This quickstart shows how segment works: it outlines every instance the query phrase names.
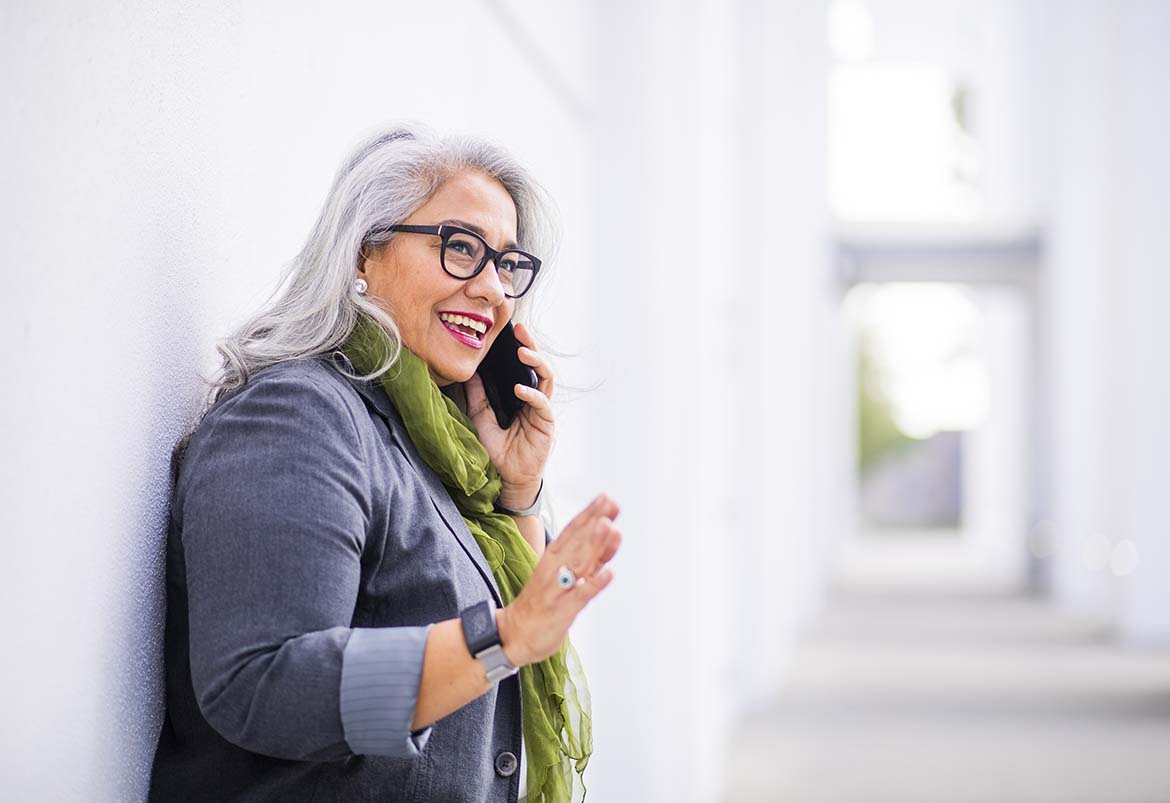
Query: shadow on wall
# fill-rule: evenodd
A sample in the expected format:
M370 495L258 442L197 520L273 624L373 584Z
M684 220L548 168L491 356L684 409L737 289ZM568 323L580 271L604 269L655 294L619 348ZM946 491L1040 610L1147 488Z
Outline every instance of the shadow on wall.
M146 276L140 322L141 335L131 347L132 354L118 357L123 364L137 368L137 377L127 377L127 393L139 392L138 408L143 412L138 441L127 445L126 453L135 464L127 474L134 479L127 489L126 510L121 518L128 526L108 567L114 579L112 608L116 613L102 670L110 696L99 704L101 729L96 744L107 759L97 762L98 781L113 800L145 800L148 788L152 761L163 716L164 695L163 648L166 603L165 578L167 529L172 491L171 460L173 447L195 423L206 399L205 385L200 377L200 317L198 277L207 273L209 255L199 252L197 231L175 232L173 220L191 219L189 210L168 208L167 199L159 198L153 207L157 223L148 230L160 233L146 244L140 265Z

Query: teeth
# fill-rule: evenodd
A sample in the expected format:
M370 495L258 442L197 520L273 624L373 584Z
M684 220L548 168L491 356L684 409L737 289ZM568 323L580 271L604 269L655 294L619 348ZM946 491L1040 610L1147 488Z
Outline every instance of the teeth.
M487 325L482 322L472 319L462 315L453 315L448 313L444 313L440 315L441 320L470 328L480 334L486 333Z

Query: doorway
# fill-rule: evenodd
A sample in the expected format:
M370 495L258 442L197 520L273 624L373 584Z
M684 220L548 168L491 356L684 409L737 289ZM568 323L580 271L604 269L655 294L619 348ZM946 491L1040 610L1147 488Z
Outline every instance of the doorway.
M1035 539L1041 505L1037 477L1034 411L1042 388L1035 360L1038 311L1033 290L1037 249L1034 238L926 238L920 235L881 240L842 237L837 243L842 282L841 323L846 332L854 450L853 497L855 527L843 540L837 563L836 579L852 588L965 589L1011 593L1034 588L1039 580Z

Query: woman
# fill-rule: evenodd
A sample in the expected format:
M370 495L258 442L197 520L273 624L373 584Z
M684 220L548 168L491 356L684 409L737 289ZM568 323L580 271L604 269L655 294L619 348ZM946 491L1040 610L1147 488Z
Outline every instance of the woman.
M548 211L537 184L500 148L469 138L441 138L415 125L374 136L339 171L319 219L275 300L219 347L225 360L205 413L178 462L167 556L166 714L153 767L151 800L243 800L518 801L581 800L581 775L592 749L587 689L566 632L579 611L613 579L606 565L620 545L615 502L600 495L551 542L536 514L554 429L552 372L524 324L515 324L519 359L538 374L538 387L514 390L525 406L507 431L499 427L475 370L539 274L541 262L530 253L549 247Z

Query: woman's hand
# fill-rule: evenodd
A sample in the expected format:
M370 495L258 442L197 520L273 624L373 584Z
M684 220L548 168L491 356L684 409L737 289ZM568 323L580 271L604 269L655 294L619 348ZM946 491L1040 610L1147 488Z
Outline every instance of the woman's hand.
M525 403L516 419L507 430L500 428L487 400L480 377L475 373L465 384L469 415L476 427L480 439L501 476L502 485L499 500L501 506L515 510L525 509L533 503L539 490L555 432L555 419L550 400L553 392L554 380L549 364L537 350L535 342L525 324L516 323L514 327L516 337L524 345L517 350L520 361L534 369L539 380L536 389L517 384L514 394Z
M517 667L541 661L562 648L570 626L584 606L611 582L614 573L604 565L613 558L621 543L621 534L613 522L619 511L617 503L603 493L573 519L547 548L524 587L511 603L497 613L497 624L505 654ZM568 589L561 588L557 582L558 567L567 566L578 578L576 586Z

